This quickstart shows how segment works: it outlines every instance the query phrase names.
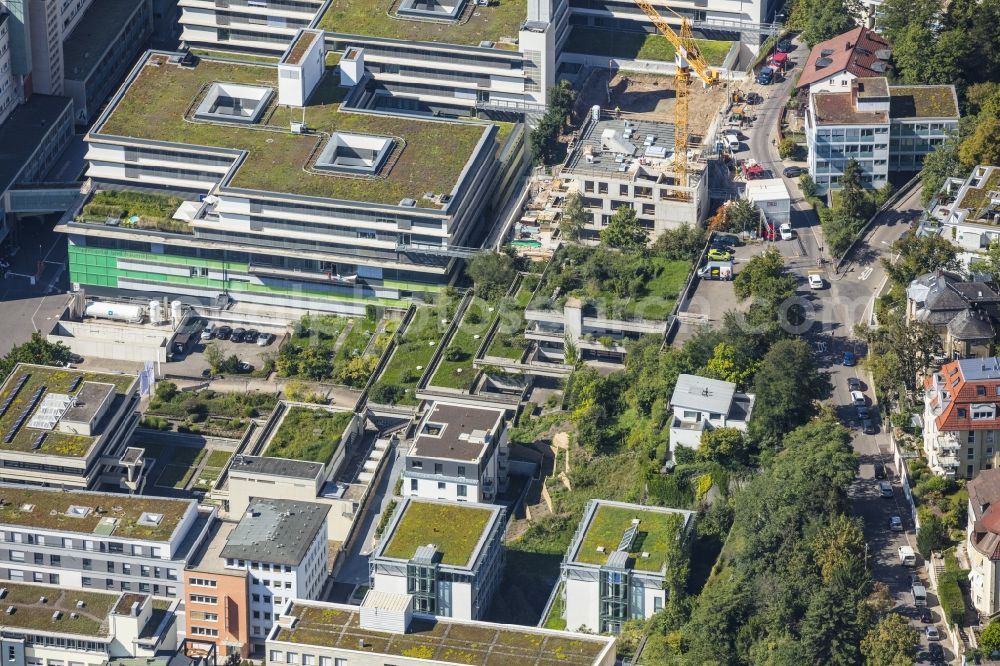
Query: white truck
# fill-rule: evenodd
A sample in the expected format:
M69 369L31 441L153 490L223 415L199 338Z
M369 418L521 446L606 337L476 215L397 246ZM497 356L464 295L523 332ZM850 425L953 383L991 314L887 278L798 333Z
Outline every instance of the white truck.
M901 564L905 566L916 566L916 555L912 547L905 545L898 548L898 556Z

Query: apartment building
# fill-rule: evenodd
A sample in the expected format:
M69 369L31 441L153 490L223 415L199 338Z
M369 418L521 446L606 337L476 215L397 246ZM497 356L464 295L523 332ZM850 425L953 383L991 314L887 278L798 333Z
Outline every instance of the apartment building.
M967 515L966 537L969 546L967 550L970 567L969 577L970 598L976 610L984 616L992 616L1000 611L1000 469L984 470L967 484L969 499Z
M12 59L10 47L10 34L11 20L10 15L1 4L0 7L0 126L13 111L20 99L20 92L15 83L12 66Z
M103 483L135 490L142 472L142 456L132 459L127 443L138 422L138 380L136 375L99 373L19 363L0 387L0 474L5 482L45 486L91 488Z
M112 660L145 659L173 652L177 645L177 632L173 604L165 608L146 594L84 592L58 587L5 582L0 587L0 598L6 610L0 644L5 664L12 666L52 666L62 663L79 664L85 666L102 666Z
M506 522L504 508L494 505L449 502L408 497L401 500L370 559L371 589L378 592L413 595L413 611L422 615L471 620L481 620L489 607L502 575L503 563L502 540Z
M88 178L117 186L156 187L187 196L209 195L188 219L151 228L130 228L77 219L58 228L69 235L70 280L93 291L167 292L184 297L214 299L358 314L376 297L385 305L441 290L451 279L462 255L451 248L477 246L490 225L493 188L502 176L498 153L511 128L482 123L428 120L349 109L342 105L337 76L328 69L314 88L277 85L279 71L299 70L300 64L232 64L205 58L188 61L178 54L151 52L140 62L87 136ZM290 111L281 107L308 98L307 106ZM310 54L322 64L322 48Z
M828 92L850 92L852 83L860 78L875 78L885 76L891 66L891 47L886 39L873 30L860 26L817 44L812 48L796 84L798 89L809 93Z
M747 181L745 188L746 199L753 204L776 229L781 225L790 222L791 196L785 183L782 178L770 178L766 179L756 179Z
M505 409L481 406L474 407L437 401L433 403L419 426L412 445L406 455L401 475L403 496L477 503L493 502L507 486L509 449L507 438Z
M268 633L278 613L290 599L318 599L327 581L328 541L326 523L329 506L314 503L289 500L254 498L236 526L229 533L219 555L226 572L246 574L249 605L250 642L262 643ZM192 620L187 633L196 639L215 639L220 637L219 615L208 611L206 615ZM210 599L218 588L219 579L188 571L185 575L185 595L207 595Z
M549 608L555 603L569 630L618 634L626 621L647 619L665 606L667 593L664 584L667 567L667 550L677 544L684 550L692 533L695 514L691 511L657 507L649 507L604 500L590 500L561 566L561 584L554 592ZM550 618L542 617L540 625Z
M1000 241L1000 167L981 165L974 168L967 179L950 178L946 181L932 203L929 216L940 228L940 233L966 252L974 254L982 252L995 242Z
M268 664L315 664L319 666L340 666L365 665L424 666L429 663L444 665L474 663L483 666L508 666L512 664L543 664L551 662L569 666L613 666L616 662L616 639L612 636L583 635L538 628L439 617L432 620L413 612L414 602L412 595L369 591L360 606L298 601L288 605L269 635L266 644L266 656Z
M58 585L63 588L139 593L171 598L181 597L184 568L205 535L215 509L199 508L196 501L7 485L0 487L0 580Z
M958 128L959 112L954 86L890 86L884 77L859 77L848 80L848 90L835 92L810 92L806 119L806 133L809 152L809 172L821 190L839 189L839 179L848 161L855 160L861 168L863 185L870 188L878 188L887 184L890 173L918 171L924 156L931 152Z
M702 433L706 431L726 427L745 431L750 420L755 400L755 395L737 391L734 383L687 374L680 374L669 403L673 411L670 426L670 447L673 452L678 445L696 449L700 446Z
M907 287L907 320L912 321L922 321L934 327L941 336L941 348L944 356L951 359L975 357L984 358L992 356L997 322L1000 311L1000 295L987 283L978 279L966 280L959 275L948 271L939 270L916 277Z
M930 468L935 474L956 478L973 479L983 470L993 469L996 459L996 450L999 444L1000 418L997 407L1000 397L1000 357L959 359L946 364L926 378L924 383L923 446Z

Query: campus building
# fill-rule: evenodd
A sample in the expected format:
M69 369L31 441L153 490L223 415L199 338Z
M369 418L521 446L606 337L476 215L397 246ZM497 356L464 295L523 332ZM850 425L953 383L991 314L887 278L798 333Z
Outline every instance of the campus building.
M280 665L314 664L318 666L342 666L365 665L424 666L429 663L444 665L474 663L483 666L509 666L513 664L541 664L556 663L566 666L613 666L616 662L616 639L612 636L583 635L531 627L425 616L414 611L413 595L369 591L360 606L297 601L288 605L269 635L266 644L266 663Z
M147 594L159 597L178 598L182 593L182 577L185 566L204 537L215 510L199 507L197 501L3 485L0 489L0 580L57 585L65 589L86 589Z
M13 666L51 666L63 663L86 666L103 666L113 660L146 659L174 652L177 645L177 630L174 610L177 604L164 604L145 594L84 592L57 587L5 582L0 585L0 599L5 609L0 646L4 656L4 663Z
M410 450L406 453L402 476L402 496L479 503L493 502L507 486L509 449L506 428L506 409L481 406L474 407L435 401L428 411L419 427Z
M618 634L626 621L647 619L665 606L667 594L664 584L668 563L668 550L676 547L685 552L694 521L695 512L661 507L648 507L604 500L590 500L561 566L561 582L549 604L550 614L561 614L569 630ZM542 625L549 618L542 617Z
M809 153L809 172L821 190L840 189L839 180L848 161L855 160L860 166L864 187L878 189L888 182L890 173L906 173L919 171L924 157L958 129L959 111L954 87L950 85L904 86L890 86L885 77L847 78L846 90L810 92L806 120L806 134Z
M422 615L472 620L483 619L502 577L503 561L502 539L505 527L505 509L500 506L410 498L403 499L396 508L384 533L370 560L371 589L377 592L413 595L413 611Z
M1000 357L959 359L946 364L926 378L924 383L923 444L930 468L936 474L953 478L972 479L983 470L992 469L997 463L997 449L1000 444L1000 415L997 410L1000 399Z
M348 93L332 69L325 69L323 43L312 33L303 33L279 65L241 64L151 51L139 63L88 134L88 176L101 186L162 189L192 200L180 213L165 212L162 219L108 224L107 216L80 217L57 228L69 235L70 279L88 291L166 292L183 297L299 307L305 309L360 314L374 298L387 305L442 290L453 278L464 248L477 247L493 219L497 179L503 179L499 154L515 126L425 119L363 111L342 103Z
M105 483L134 491L142 485L143 457L127 444L138 422L138 380L135 375L98 373L30 364L18 364L0 387L0 474L5 482L46 486L93 488Z
M929 217L939 228L941 235L956 244L962 251L975 254L983 252L993 243L1000 241L1000 167L981 165L974 168L966 179L948 178L932 202Z

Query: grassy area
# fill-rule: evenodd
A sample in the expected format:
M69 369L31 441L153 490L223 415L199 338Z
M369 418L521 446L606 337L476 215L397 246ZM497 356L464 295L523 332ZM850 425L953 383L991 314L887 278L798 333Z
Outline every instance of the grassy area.
M288 409L265 451L265 456L317 462L325 464L330 460L338 447L344 432L353 417L352 412L332 412L328 410L293 406Z
M983 207L989 203L989 192L1000 188L1000 168L993 170L988 177L981 182L980 187L976 188L970 187L960 201L956 203L956 208L967 208L972 210L974 215Z
M82 636L104 636L108 634L107 617L120 596L116 593L87 592L29 585L5 581L4 586L7 592L3 600L5 608L12 605L16 611L5 616L4 623L8 628L33 629L49 632L53 631ZM52 620L53 613L56 609L62 613L59 620ZM40 597L47 597L46 603L40 603ZM83 607L78 606L78 602L83 602Z
M675 54L674 46L661 34L616 31L578 26L574 26L565 47L566 52L576 52L609 57L661 61L673 61ZM695 39L705 61L712 66L721 66L733 43L728 41Z
M434 503L411 499L391 536L383 554L388 557L409 560L414 554L418 546L434 544L440 553L442 564L462 566L467 564L493 514L490 509L473 508L466 505Z
M430 122L407 118L338 112L344 92L335 73L330 72L320 83L303 115L307 125L323 133L293 134L288 132L290 119L302 120L302 112L279 106L273 101L263 117L268 125L234 126L192 120L192 112L208 84L219 81L275 88L277 80L276 69L265 66L202 60L194 69L145 64L107 120L95 133L248 151L248 155L230 183L233 187L355 201L396 204L403 198L414 198L422 207L440 207L422 196L425 192L450 193L487 126L470 123ZM319 143L332 131L345 131L394 137L397 144L380 178L355 178L306 171Z
M206 463L206 467L222 468L226 465L233 454L231 451L215 449L210 452Z
M202 57L215 58L226 58L251 63L277 64L280 59L278 56L273 56L241 53L201 48L191 48L190 52L194 55Z
M557 589L555 598L542 625L544 628L556 630L566 630L567 624L564 615L565 602L562 596L563 585L561 583Z
M951 86L891 86L889 90L890 98L890 115L894 118L958 118L959 111L954 90Z
M195 392L181 392L170 382L160 382L146 412L149 415L165 416L185 419L190 423L199 423L213 416L229 419L248 418L256 417L271 411L277 403L277 399L274 395L259 393L221 393L208 389Z
M639 534L628 550L636 570L659 571L664 565L668 546L676 539L683 523L681 514L667 514L639 509L603 505L598 508L593 517L578 551L575 555L575 561L587 564L604 565L610 553L616 550L623 535L635 518L639 518ZM640 556L644 551L649 553L648 559ZM597 551L598 547L603 547L603 552Z
M524 333L526 322L524 318L524 310L531 298L533 292L539 281L539 277L535 275L524 275L512 303L504 302L499 315L501 319L496 332L485 355L517 360L523 356L526 347Z
M378 388L396 387L405 392L397 401L399 405L416 405L418 402L414 395L414 389L424 369L428 364L436 349L446 328L445 322L449 322L454 315L457 304L457 299L446 294L441 294L434 306L418 307L413 317L401 335L391 358L373 388L372 395L378 395Z
M355 387L363 386L368 380L398 324L398 320L363 317L346 317L330 315L311 316L307 314L296 325L292 337L280 350L276 363L276 368L280 376L301 378L319 381L328 380ZM379 327L380 321L384 321L383 332L372 339ZM338 349L337 342L343 333L343 339Z
M428 41L477 46L482 41L499 41L503 38L516 39L522 22L527 18L527 0L497 0L487 7L476 6L472 16L455 23L400 19L395 16L394 9L395 2L391 0L334 0L319 21L318 28L333 32L409 40Z
M105 224L109 217L120 221L120 226L131 228L152 229L175 233L191 233L190 227L185 221L172 219L172 215L184 201L181 197L124 191L99 190L84 207L77 221Z
M76 395L82 386L82 382L71 392L69 388L77 378L83 377L84 381L114 384L116 393L120 396L127 392L136 380L133 376L90 373L53 367L23 366L7 379L0 394L0 404L10 397L21 377L28 376L0 419L0 433L8 434L16 421L26 409L31 398L37 389L45 386L45 391L10 442L0 442L1 449L64 457L77 457L86 455L95 440L90 437L60 432L56 430L46 431L29 428L28 423L46 394L53 393ZM38 449L33 448L41 433L46 433Z
M434 386L453 388L468 391L471 387L476 374L473 364L474 357L489 326L489 322L494 313L489 311L492 306L486 301L478 297L474 297L466 309L463 319L444 352L430 383Z

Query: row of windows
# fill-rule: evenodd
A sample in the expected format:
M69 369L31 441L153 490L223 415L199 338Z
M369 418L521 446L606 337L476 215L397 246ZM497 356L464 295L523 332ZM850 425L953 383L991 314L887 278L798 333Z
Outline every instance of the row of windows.
M293 665L310 666L330 666L346 666L347 662L345 658L333 658L326 656L319 656L318 663L316 656L309 654L300 654L296 652L285 652L277 650L271 650L269 654L269 661L276 663L285 663Z
M66 537L54 537L37 534L11 531L2 532L3 540L9 543L21 543L33 545L97 552L105 552L113 554L123 554L127 552L133 556L140 557L147 556L153 558L159 558L163 550L159 547L142 546L134 544L129 545L118 542L95 541L87 539L74 539ZM58 559L59 556L51 556Z

